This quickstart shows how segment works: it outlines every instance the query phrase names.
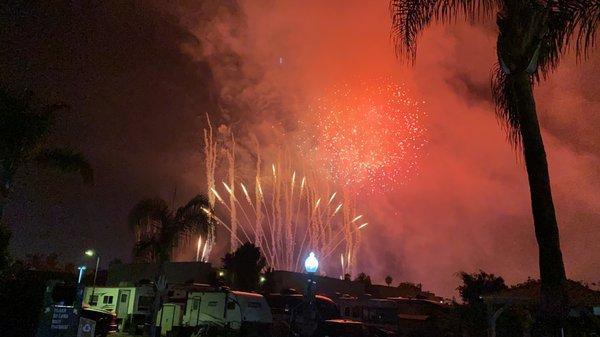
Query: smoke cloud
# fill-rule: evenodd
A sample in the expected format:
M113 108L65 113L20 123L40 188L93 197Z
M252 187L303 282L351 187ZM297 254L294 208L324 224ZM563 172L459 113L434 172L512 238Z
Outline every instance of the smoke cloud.
M125 221L128 210L139 198L158 195L180 204L205 187L201 149L201 133L207 112L215 125L226 124L237 135L241 150L240 171L251 158L251 136L257 136L267 158L302 132L297 125L309 116L308 103L331 86L361 78L388 76L406 84L425 104L428 143L417 174L401 186L382 194L360 196L358 207L371 222L363 237L358 267L380 283L389 273L396 282L413 281L443 295L452 295L457 284L456 272L483 269L515 282L537 276L537 249L534 237L524 163L511 147L494 115L489 77L495 58L495 23L471 25L464 23L431 27L420 36L417 62L413 67L396 58L390 39L389 1L230 1L130 2L107 2L98 7L50 6L22 11L4 35L15 47L2 53L2 83L29 86L46 97L67 101L73 109L58 126L57 142L70 142L91 157L98 175L95 187L84 187L71 180L58 196L53 190L59 177L29 179L9 211L15 232L14 249L19 253L54 249L74 258L84 246L97 246L111 257L128 257L132 237L108 234L126 232ZM573 55L568 55L557 72L535 89L548 157L568 277L593 282L600 279L600 252L595 243L600 237L599 157L600 93L596 84L600 71L600 57L578 64ZM75 244L62 242L64 232L84 238Z

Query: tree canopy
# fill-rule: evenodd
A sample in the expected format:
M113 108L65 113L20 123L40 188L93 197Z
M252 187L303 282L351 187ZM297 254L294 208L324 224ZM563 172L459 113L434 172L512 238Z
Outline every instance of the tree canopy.
M260 273L266 266L266 262L265 258L262 254L260 248L249 242L246 242L235 251L232 253L227 253L222 259L223 267L226 271L226 277L232 286L236 289L247 291L253 291L258 289L259 283Z
M183 249L189 245L196 235L206 234L214 224L207 211L210 207L208 200L204 195L198 194L185 205L173 211L162 198L153 198L142 200L133 207L129 215L129 226L135 232L136 241L133 251L134 258L142 261L165 262L171 260L176 248Z

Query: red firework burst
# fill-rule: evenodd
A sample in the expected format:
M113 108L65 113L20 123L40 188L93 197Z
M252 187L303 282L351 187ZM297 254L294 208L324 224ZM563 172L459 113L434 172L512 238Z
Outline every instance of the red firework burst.
M312 120L306 130L309 135L309 146L313 155L330 173L339 183L363 190L366 189L372 192L389 190L409 180L416 172L417 165L426 141L425 136L426 130L423 125L424 112L421 107L424 101L412 98L403 85L390 81L377 81L375 82L362 82L357 85L348 84L335 88L328 94L315 100L310 109L312 113Z

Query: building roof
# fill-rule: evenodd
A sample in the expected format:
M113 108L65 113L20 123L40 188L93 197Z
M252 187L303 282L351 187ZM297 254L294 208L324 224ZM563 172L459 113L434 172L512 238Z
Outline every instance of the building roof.
M529 281L524 283L499 292L483 296L484 300L495 303L520 302L526 302L534 304L539 301L540 293L540 281ZM600 306L600 291L593 290L578 282L568 280L566 284L566 289L569 300L572 306Z

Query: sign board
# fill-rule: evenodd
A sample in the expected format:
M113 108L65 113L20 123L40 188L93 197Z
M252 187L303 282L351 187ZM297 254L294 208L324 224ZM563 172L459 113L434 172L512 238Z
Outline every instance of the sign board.
M78 331L77 333L77 337L94 337L95 332L95 328L96 322L93 320L81 317L79 321Z
M51 306L49 328L50 336L57 337L67 337L74 336L75 328L77 323L78 315L77 310L73 306L57 305Z
M79 314L81 307L83 292L83 285L72 286L67 284L63 281L59 280L49 280L44 293L44 303L40 317L36 337L75 337L76 330L79 319ZM66 295L55 300L53 295L56 287L61 287L59 294ZM67 294L71 294L75 292L74 300L69 301Z

